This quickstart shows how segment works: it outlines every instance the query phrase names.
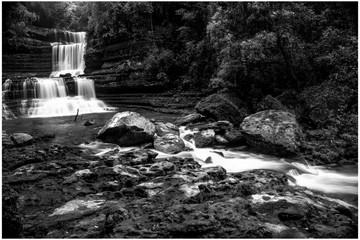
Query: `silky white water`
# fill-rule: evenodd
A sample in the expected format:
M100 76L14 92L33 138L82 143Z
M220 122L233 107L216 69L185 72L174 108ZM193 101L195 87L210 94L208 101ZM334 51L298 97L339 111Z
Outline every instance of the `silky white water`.
M84 78L76 78L74 79L77 91L77 96L73 97L68 96L66 86L64 80L61 78L34 78L32 87L34 98L21 100L21 106L20 111L24 116L31 117L45 117L64 116L100 112L104 112L108 111L108 106L102 101L96 99L95 89L93 80ZM24 93L27 93L26 84L24 84L23 88Z
M66 74L69 73L73 76L77 76L84 73L85 66L84 57L86 41L85 42L86 32L63 32L62 34L65 39L60 38L57 42L52 43L52 72L50 77L58 77L62 74ZM58 38L56 30L55 32L55 37ZM62 40L64 42L59 42Z
M7 100L11 101L16 100L20 106L19 110L22 116L29 117L44 117L67 116L72 115L103 112L116 110L114 108L110 108L102 101L96 99L94 81L86 78L78 78L77 76L84 73L85 66L84 57L86 41L85 42L86 32L78 32L60 31L54 30L55 42L52 43L52 72L49 78L29 78L19 83L13 82L8 78L3 85L3 96L6 92ZM68 73L72 75L76 90L76 96L70 97L67 85L63 78L58 77L62 74ZM3 112L9 110L3 102Z
M235 151L222 149L202 148L197 148L193 142L184 140L184 136L193 132L182 127L180 129L180 136L183 140L186 146L193 150L191 151L181 152L177 154L169 154L154 150L152 150L158 153L157 159L172 157L192 157L204 168L215 166L222 166L227 172L232 173L241 172L258 169L264 169L273 170L285 173L296 180L295 184L327 193L335 193L358 194L358 177L357 173L343 173L328 169L324 167L306 165L298 163L289 163L283 159L267 155L247 152L243 151ZM130 148L124 148L120 147L115 144L107 144L99 142L94 142L90 144L81 144L80 147L86 149L95 155L100 156L112 150L127 151L131 149L140 149L136 147Z

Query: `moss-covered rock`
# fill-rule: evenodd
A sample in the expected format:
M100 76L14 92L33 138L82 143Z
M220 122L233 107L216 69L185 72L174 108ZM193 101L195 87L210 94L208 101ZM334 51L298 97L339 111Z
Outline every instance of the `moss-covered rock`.
M270 154L280 156L285 156L295 154L298 150L299 145L300 147L301 130L293 114L283 111L268 110L256 113L246 117L240 126L247 143L259 151Z

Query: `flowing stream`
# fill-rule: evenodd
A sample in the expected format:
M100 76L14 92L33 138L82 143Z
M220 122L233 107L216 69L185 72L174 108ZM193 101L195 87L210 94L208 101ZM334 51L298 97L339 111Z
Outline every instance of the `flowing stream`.
M283 159L267 155L254 153L243 151L238 151L227 149L197 148L193 142L185 140L184 136L193 132L189 130L185 130L185 127L180 127L180 136L184 142L192 151L181 152L176 154L168 154L155 150L158 154L157 159L172 157L193 157L204 168L216 166L221 166L228 172L232 173L241 172L258 169L264 169L273 170L285 173L292 179L294 184L327 193L351 194L358 195L358 181L357 166L352 173L346 173L329 169L325 167L317 166L311 166L293 162L293 163L288 162ZM89 144L80 144L80 147L86 149L95 155L100 156L111 150L117 149L121 151L127 151L131 149L137 149L139 148L120 147L115 144L104 143L95 141Z

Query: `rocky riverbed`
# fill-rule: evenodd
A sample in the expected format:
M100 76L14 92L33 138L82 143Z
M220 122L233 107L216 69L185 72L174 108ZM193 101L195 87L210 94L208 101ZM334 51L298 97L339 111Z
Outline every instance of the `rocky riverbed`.
M270 170L254 170L237 173L231 173L219 166L204 168L192 157L179 156L159 157L151 144L140 144L135 148L120 150L115 148L103 154L97 154L88 148L52 143L53 135L45 135L34 136L7 134L3 131L3 237L44 238L219 238L356 238L358 234L357 196L344 200L333 198L328 195L295 185L293 179L284 173ZM201 124L188 122L199 121L200 116L194 115L179 119L178 124L196 125L199 136L208 137L211 129L214 143L221 137L225 139L231 126L223 122ZM154 132L160 135L177 134L173 124L155 122ZM183 152L189 151L184 147Z

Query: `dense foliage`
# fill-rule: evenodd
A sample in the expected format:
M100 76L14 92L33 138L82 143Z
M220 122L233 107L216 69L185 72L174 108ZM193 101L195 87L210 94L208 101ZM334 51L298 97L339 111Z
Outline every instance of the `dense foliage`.
M195 87L208 88L215 91L227 88L237 89L241 95L260 98L268 94L279 94L285 89L293 89L299 91L307 87L335 77L339 79L350 78L357 74L356 66L357 60L357 8L356 3L243 2L177 3L121 2L101 3L88 3L89 25L89 48L100 49L108 45L125 41L138 41L143 40L154 41L154 49L145 57L145 61L149 66L148 70L166 74L171 82L176 82L179 87Z
M357 2L351 2L216 2L43 2L3 2L3 24L4 36L20 36L25 26L32 25L39 27L68 29L76 31L86 30L88 34L87 57L102 53L107 46L127 42L151 42L151 48L143 57L146 75L155 78L181 90L196 89L205 89L213 92L222 91L227 89L236 90L240 96L253 102L258 102L266 95L278 95L287 89L293 89L299 92L310 86L319 85L326 80L347 81L356 90L357 79Z

